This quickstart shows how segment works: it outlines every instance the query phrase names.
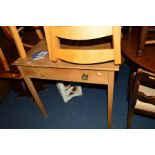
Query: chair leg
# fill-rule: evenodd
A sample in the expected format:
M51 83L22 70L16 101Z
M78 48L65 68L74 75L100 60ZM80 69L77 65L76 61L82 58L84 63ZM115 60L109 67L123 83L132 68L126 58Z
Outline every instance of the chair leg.
M108 77L108 128L111 128L112 126L112 109L113 99L114 85L114 74L115 76L114 71L110 71Z
M132 118L134 109L131 107L130 107L128 111L127 125L127 127L129 130L132 126Z
M140 35L139 45L138 49L139 47L137 54L137 56L142 56L144 47L145 47L145 43L148 31L148 26L142 26L141 32Z
M27 85L27 86L29 89L37 104L40 110L43 114L46 118L47 117L47 113L43 104L40 99L34 86L30 78L24 78L25 82Z
M0 50L0 58L4 67L5 71L9 71L10 69L6 59L3 53L1 47Z

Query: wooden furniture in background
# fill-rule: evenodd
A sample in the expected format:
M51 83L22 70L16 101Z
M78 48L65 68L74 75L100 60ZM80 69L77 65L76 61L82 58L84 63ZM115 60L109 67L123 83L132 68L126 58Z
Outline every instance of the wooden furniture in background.
M0 70L0 78L9 78L18 79L22 79L21 75L17 70L12 67L10 63L11 63L17 59L19 57L16 55L15 48L14 50L15 45L8 27L6 26L2 26L1 28L2 32L0 33L4 32L5 36L5 38L1 33L2 37L1 35L0 50L0 59L1 63ZM8 44L4 45L3 45L5 41L6 41L10 42ZM11 48L5 47L6 45L8 46L9 44L10 43L11 44ZM10 52L9 53L7 49L9 49ZM4 47L4 51L3 49ZM9 55L9 59L8 57ZM18 55L18 52L17 53ZM13 55L10 55L11 54Z
M8 29L3 28L5 27L0 27L0 105L2 104L6 104L3 102L1 102L4 97L8 94L9 90L13 88L12 85L12 83L16 83L14 82L18 81L19 85L21 84L20 79L22 79L21 75L16 66L11 66L11 63L17 59L18 57L18 52L14 43L13 39L8 35L9 31L7 31ZM2 30L6 30L5 32Z
M8 26L1 26L1 28L8 40L12 47L16 46L15 45L15 43L12 35L10 30ZM1 48L0 49L0 58L2 62L4 69L5 72L6 70L6 72L11 70L10 67L10 62L7 62L7 59L4 54ZM44 38L44 37L41 31L39 26L34 26L34 31L35 29L37 36L38 34L38 37L40 40ZM27 43L23 42L23 41L21 38L22 44L23 44L25 49L25 47L32 48L34 45ZM20 26L22 27L18 27L18 32L19 34L22 30L23 32L26 27ZM12 74L14 76L9 76L12 75L8 72L9 73L8 75L9 79L10 77L15 78L16 78L16 75L15 73L14 75ZM8 74L5 74L5 76L3 76L4 74L3 72L3 75L1 71L1 76L4 77ZM18 75L17 78L20 78L21 80L21 76L19 77ZM16 59L19 57L17 56L18 57L14 59ZM14 50L13 47L12 50ZM14 52L11 53L14 54ZM24 37L19 37L22 38Z
M120 41L121 31L120 27L113 27L107 28L103 27L81 27L81 31L77 31L77 27L59 27L58 36L54 33L55 38L51 36L54 35L51 33L55 28L49 27L45 27L45 34L46 40L42 40L32 49L26 53L17 30L16 27L10 27L14 39L19 51L20 57L17 61L14 62L14 65L18 66L19 69L39 108L46 118L47 117L47 113L44 106L41 101L33 84L31 78L54 80L69 81L86 83L99 84L104 84L108 86L108 128L111 128L112 124L112 108L114 85L114 79L115 71L119 71L119 65L114 64L120 64L121 62ZM67 46L62 45L62 49L60 51L60 46L52 47L56 45L60 42L55 43L59 35L65 35L69 39L93 39L97 37L104 37L103 32L106 31L106 34L112 35L114 31L115 36L113 41L114 45L113 44L114 49L107 50L109 51L109 55L106 50L104 55L104 45L99 45L100 50L91 50L91 47L81 50L81 46L78 54L77 50L73 50L71 46L65 47ZM33 61L32 54L43 50L47 50L47 47L49 52L49 58L47 57L39 60ZM66 33L76 30L76 35L74 31L74 33ZM96 54L99 58L94 55L93 51L98 53ZM68 62L80 63L82 64L73 64ZM60 61L62 59L70 62ZM51 62L57 60L57 59L61 59L59 61ZM88 64L91 63L98 63L99 64ZM47 45L45 44L47 39ZM52 51L53 48L56 51ZM69 56L68 54L65 52L69 52ZM111 62L105 62L109 60ZM88 55L90 51L90 56ZM66 57L64 53L67 54ZM103 56L103 58L99 57ZM97 48L97 46L94 47ZM80 58L77 57L80 56Z
M19 31L17 32L23 34L21 35L20 36L23 43L24 47L32 48L34 45L23 41L23 36L25 29L30 28L27 26L28 27L22 26L18 26L17 30ZM1 27L3 31L9 40L12 45L14 45L14 40L12 39L12 35L10 31L9 26L3 26ZM41 31L40 26L34 26L31 28L33 28L37 35L40 40L43 39L44 39L43 33Z
M0 78L9 78L18 79L22 79L21 74L16 72L11 71L8 63L5 57L1 48L0 49L0 59L2 63L4 69L0 71Z
M155 38L154 36L154 38L148 38L148 34L149 32L153 32L154 31L155 32L155 27L145 26L141 26L143 27L139 27L141 28L140 32L139 36L140 34L138 47L137 56L142 56L144 51L143 51L145 46L148 45L155 44ZM154 35L155 37L155 35L154 33Z
M155 59L155 46L145 46L144 50L143 48L143 53L141 57L138 57L137 54L139 42L139 33L140 27L133 27L131 33L128 33L124 34L123 39L122 37L121 43L122 53L133 62L134 62L136 66L137 65L143 68L152 72L155 72L155 67L154 63Z
M1 60L5 71L9 71L10 69L5 57L3 53L1 47L0 50L0 58Z
M0 78L6 79L4 80L8 82L8 87L17 92L19 97L24 95L31 96L29 90L25 84L24 79L23 81L22 76L17 67L11 65L19 56L18 51L16 46L11 32L8 26L1 26L0 29L0 46L2 49L0 52ZM24 50L26 50L30 49L35 45L37 41L43 39L44 37L44 35L42 33L43 28L39 26L34 26L36 27L30 26L25 26L27 27L19 26L18 27L18 32L19 32L22 43L24 46ZM48 88L45 82L34 79L33 81L35 86L37 90L38 91Z
M155 89L149 88L147 83L151 83L155 86L154 78L155 68L154 62L155 60L155 46L153 45L145 45L143 49L142 53L140 57L138 56L137 55L139 48L139 38L140 40L139 36L141 29L141 27L133 27L131 32L124 34L124 35L122 39L122 52L125 56L131 60L131 68L129 90L129 100L130 106L129 104L128 121L128 128L130 128L132 123L132 116L134 112L137 112L143 114L153 114L154 111L155 113L155 109L152 103L154 103L154 97L150 97L150 96L154 96L155 90L154 92ZM152 40L153 40L152 35L151 33L151 37L149 33L145 33L145 35L147 34L147 38L146 35L143 39L143 43L149 43L145 41ZM154 42L149 42L152 43ZM138 69L141 68L143 69ZM142 92L144 93L139 93Z
M131 128L132 124L132 116L134 112L151 116L154 116L155 118L155 73L152 73L145 70L139 69L138 68L137 72L133 72L133 73L130 79L130 94L129 99L130 101L128 115L128 128Z

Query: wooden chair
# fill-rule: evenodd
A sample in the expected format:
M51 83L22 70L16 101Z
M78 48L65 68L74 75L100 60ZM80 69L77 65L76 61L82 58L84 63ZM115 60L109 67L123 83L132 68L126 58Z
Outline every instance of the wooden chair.
M0 58L2 62L2 64L4 68L5 69L0 72L0 77L3 78L9 78L18 79L22 79L22 77L20 73L20 71L19 73L16 68L16 71L12 70L11 63L13 62L8 62L1 48L0 49ZM11 32L9 28L9 26L1 26L1 28L7 38L13 49L14 49L15 43ZM40 26L35 26L33 27L39 39L42 40L44 37L42 32L41 31ZM35 44L26 43L28 42L23 42L23 37L20 36L21 40L22 43L24 48L29 48L29 49L35 46L33 45ZM22 26L18 26L17 30L19 34L22 30L23 32L21 33L26 33L24 32L26 27ZM14 54L13 52L12 54Z
M2 49L0 47L0 59L2 63L3 67L2 71L1 69L0 72L0 78L6 78L21 79L22 78L20 73L14 72L11 70L10 71L10 67L6 59L6 58L3 53Z
M155 116L155 73L152 73L148 71L142 69L138 69L138 71L133 73L130 79L130 88L129 103L128 120L128 128L131 128L132 122L132 117L134 112L148 116Z
M22 86L23 84L21 78L22 80L22 77L16 66L13 66L10 64L18 58L18 53L16 49L15 45L12 38L9 38L11 37L7 35L8 29L3 28L5 27L0 27L0 80L1 84L0 95L0 101L9 92L10 88L15 90L16 87L17 89L17 84L18 86L20 85ZM13 86L16 82L16 86L14 87ZM6 30L5 32L2 30ZM17 82L18 81L20 82ZM20 91L21 93L21 90Z
M106 27L100 26L96 27L84 26L83 27L77 26L63 27L46 26L45 28L44 26L48 49L49 53L49 59L53 61L62 60L64 60L73 63L83 64L87 64L100 63L109 61L114 60L115 64L120 64L121 62L120 46L121 28L119 27ZM61 47L60 40L59 38L62 38L72 40L88 40L95 39L103 37L109 36L112 35L113 41L113 48L107 49L103 49L105 48L101 46L100 45L98 49L96 45L94 49L91 45L86 49L79 48L79 46L76 50L74 47L66 48Z
M17 65L39 108L46 118L47 117L47 113L44 106L41 101L32 83L31 78L45 79L54 80L78 82L97 84L103 84L108 85L108 127L111 128L112 122L112 104L113 100L114 80L115 71L119 71L119 65L121 62L121 53L120 49L121 31L121 27L44 27L46 40L41 40L31 51L25 52L22 42L16 27L10 27L13 36L19 52L20 58L14 62L14 65ZM62 45L61 43L61 39L74 40L90 40L104 37L107 36L112 36L113 46L108 49L103 45L98 45L86 47ZM49 56L39 60L35 61L33 60L32 55L43 50L48 50Z
M16 66L12 66L12 64L19 56L14 40L11 32L8 26L2 26L1 29L2 36L1 37L1 42L0 46L2 49L0 48L0 58L1 62L0 71L0 78L6 78L10 79L9 81L9 85L13 90L17 91L19 96L24 95L28 95L29 97L29 91L25 85L23 78L21 74ZM24 39L29 37L27 36L25 38L25 34L27 35L27 32L32 34L33 31L33 36L37 36L35 38L36 40L43 39L43 34L41 34L41 32L40 27L30 28L32 27L26 27L27 30L24 29L26 28L24 27L18 27L17 30L19 34L21 31L25 31L21 34L25 33L24 34L21 38L22 44L24 45L24 49L30 49L35 46L33 45L35 44L30 44L30 42L34 43L28 39L28 42L22 42L26 40ZM36 82L35 80L35 85L37 85L37 90L44 89L44 88L43 84L38 84L37 80ZM16 80L10 80L12 79L18 79ZM36 31L36 35L35 33Z
M0 78L7 78L20 79L22 78L20 73L16 71L13 70L11 66L10 61L8 63L8 61L5 55L3 50L2 49L2 45L0 45L1 49L0 47L0 54L1 66L2 64L0 71ZM13 41L12 43L13 39L12 41L11 36L9 36L9 32L7 28L5 27L1 27L2 29L5 33L6 36L7 34L7 39L8 37L11 44L12 45L13 45ZM12 55L14 55L14 52L12 52Z
M155 35L151 34L150 36L149 33L150 32L155 32L155 27L149 26L143 26L141 27L140 28L140 34L139 38L138 51L137 55L140 56L144 55L143 54L144 47L147 45L150 45L155 44L155 37L152 36L155 36Z

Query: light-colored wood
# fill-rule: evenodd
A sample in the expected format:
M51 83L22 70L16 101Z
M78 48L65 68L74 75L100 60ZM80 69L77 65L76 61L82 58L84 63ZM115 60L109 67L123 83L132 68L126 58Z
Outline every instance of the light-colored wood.
M20 73L14 73L4 72L0 72L0 78L7 78L18 79L22 79L22 77Z
M113 37L114 51L114 58L115 64L121 64L121 43L120 45L121 39L121 27L119 26L114 26L113 29Z
M24 29L24 27L20 27L17 29L18 33Z
M55 32L55 36L62 38L64 38L74 40L86 40L99 38L107 36L112 35L112 27L110 26L58 26L56 27L49 27L49 29L53 28Z
M79 45L73 46L69 45L61 44L61 48L64 49L73 49L78 50L76 49L85 50L97 50L101 49L99 50L103 49L101 50L106 49L112 49L111 43L105 43L101 44L96 44L89 46L77 46Z
M92 70L80 69L69 69L57 68L53 68L29 67L24 67L23 65L22 70L24 77L36 78L43 79L53 80L66 81L78 82L85 83L105 84L108 84L108 72L106 71L102 71L98 70L96 71ZM82 78L83 74L89 75L87 80L83 80Z
M45 117L47 117L48 114L47 113L43 104L40 99L34 86L30 78L28 77L24 77L24 80L27 85L27 86L29 89L37 104L41 112L42 112ZM23 76L23 72L21 68L19 66L18 68L20 71Z
M27 52L27 58L23 60L23 59L20 58L14 62L14 65L17 65L24 78L25 81L41 111L46 116L46 112L40 99L35 89L31 80L31 78L46 79L51 80L80 82L87 83L100 84L104 84L108 85L108 127L111 128L112 122L112 105L113 99L114 79L114 73L119 70L119 65L115 65L114 61L101 63L97 64L89 64L85 65L81 64L74 64L62 61L60 61L58 57L59 55L63 56L62 52L69 51L68 53L75 53L75 55L78 55L77 50L74 46L73 50L71 47L67 47L62 45L60 46L59 39L54 35L55 33L55 29L50 30L51 27L44 27L46 39L46 42L44 39L39 42L34 48ZM48 45L49 57L34 61L32 59L32 54L42 50L47 50ZM98 52L102 52L102 50L101 46L100 46L97 51L97 48L92 46L93 49L85 47L83 50L90 51L91 55L95 60L96 58L93 54L93 50ZM112 58L114 59L115 56L111 49L107 49ZM85 58L88 62L89 60L87 56L88 55L83 54L82 57L87 57ZM52 52L55 49L57 49L57 53ZM53 62L49 60L52 59L58 62ZM59 51L60 47L63 49ZM113 34L113 31L109 32ZM50 40L52 36L53 40ZM47 45L46 47L46 43L47 41ZM85 78L83 78L84 76L85 74ZM116 48L119 49L119 47ZM99 56L101 56L100 53ZM94 61L93 58L92 61ZM69 57L71 56L66 56Z
M24 43L23 44L24 47L33 48L34 46L35 45Z
M0 58L4 67L5 71L9 71L10 69L6 59L5 58L5 57L1 48L0 49Z
M36 61L32 61L32 54L34 54L39 51L46 50L47 50L46 40L42 40L38 42L38 43L34 48L30 49L27 53L27 59L23 60L19 58L12 64L16 65L25 66L42 67L47 67L64 68L69 68L80 69L97 70L111 70L118 71L119 69L119 65L115 65L114 62L109 62L97 64L83 65L77 64L73 64L61 61L57 61L57 63L50 61L48 57ZM87 48L86 46L85 48Z
M44 27L45 33L45 37L47 41L47 43L49 54L49 59L52 61L63 60L74 63L84 64L88 64L99 63L108 61L112 60L117 64L121 64L121 51L120 47L121 35L121 27L117 26L117 27L93 26L92 27L86 26L64 26L66 27L60 26L46 26ZM108 36L112 34L114 45L113 55L108 49L102 49L104 50L100 52L99 53L97 49L94 49L93 54L92 54L91 50L85 50L85 53L80 47L79 51L78 49L72 49L68 49L68 51L61 48L60 43L58 37L66 39L77 40L86 40L95 39L107 36ZM105 54L102 53L107 53Z
M71 68L64 69L62 68L49 68L35 67L31 66L31 67L20 66L20 69L22 73L23 77L27 78L37 78L41 79L58 80L67 81L80 82L98 84L104 84L108 85L108 128L111 128L112 126L112 108L113 100L114 82L114 76L115 70L111 71L107 70L105 71L95 70L97 71L91 70L87 70ZM83 80L82 77L83 73L87 74L88 76L88 80ZM38 105L41 102L35 99ZM29 89L32 89L30 86ZM34 94L31 95L35 96ZM35 90L34 86L33 87ZM32 91L31 92L32 94Z
M72 49L74 50L66 49L58 49L57 54L58 57L63 60L66 61L79 64L87 64L100 63L110 61L114 59L114 51L113 49L103 50L99 49L95 50L78 50Z
M44 68L42 67L53 68L58 68L75 69L81 69L94 70L111 71L109 70L114 71L119 71L119 66L114 64L114 62L109 62L100 64L86 65L78 65L65 62L61 61L58 61L57 63L49 61L49 59L47 58L42 59L34 61L32 61L32 58L30 58L25 60L19 59L18 59L12 64L14 65L23 66L36 67L40 67Z
M36 33L38 36L40 40L44 39L43 33L41 31L38 26L34 26Z
M109 71L108 75L109 73L108 78L108 128L111 128L112 126L112 114L113 100L114 86L114 77L115 73L114 75L115 72L113 71Z
M40 40L44 38L42 33L40 29L36 26L34 26L36 33L38 36ZM34 45L26 43L23 42L23 46L25 47L32 48L34 47ZM24 27L20 27L17 29L18 33L23 30L24 30ZM22 40L22 39L21 38L21 40Z
M49 55L49 59L53 61L57 61L58 60L57 57L57 52L56 54L55 49L58 49L58 40L59 42L58 37L57 39L55 35L54 37L55 31L56 30L52 28L51 30L49 26L45 26L47 27L44 27L45 35L48 48Z
M145 44L155 44L155 40L147 40L149 41L145 41Z
M33 45L22 42L22 40L19 35L19 32L25 28L23 27L19 27L21 28L17 29L16 26L10 26L9 28L11 32L11 36L13 37L18 50L19 54L22 59L25 59L27 57L26 52L24 48L25 47L32 48L35 46ZM40 39L44 39L43 35L41 31L41 29L40 31L37 27L35 30L39 38Z
M25 59L26 57L26 53L22 42L17 29L15 26L10 26L10 30L14 39L16 45L20 56L20 58Z
M1 26L1 28L4 33L9 40L11 44L13 44L15 43L11 41L14 41L12 39L12 35L8 26Z

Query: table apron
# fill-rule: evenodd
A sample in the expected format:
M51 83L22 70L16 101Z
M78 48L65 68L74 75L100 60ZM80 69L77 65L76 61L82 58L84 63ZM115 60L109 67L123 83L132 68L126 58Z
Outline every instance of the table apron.
M42 68L34 67L18 66L24 78L26 77L33 78L43 79L54 80L66 81L79 82L86 83L103 84L108 84L108 80L109 72L113 72L111 71L106 71L96 70L78 69L54 68Z

